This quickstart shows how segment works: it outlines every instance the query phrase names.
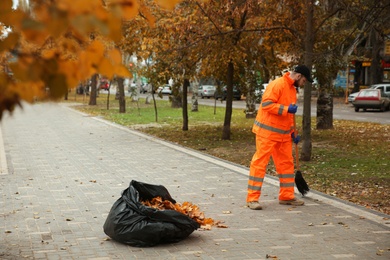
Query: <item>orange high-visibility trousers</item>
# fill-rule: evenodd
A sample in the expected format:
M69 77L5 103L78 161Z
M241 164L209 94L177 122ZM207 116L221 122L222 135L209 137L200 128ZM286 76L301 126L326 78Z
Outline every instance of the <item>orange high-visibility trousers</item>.
M250 174L248 184L248 192L246 202L254 201L258 201L261 194L261 190L266 171L266 168L269 162L270 157L272 156L278 175L280 184L279 195L279 200L290 200L294 198L294 186L295 182L294 165L292 153L292 140L287 140L283 142L278 142L262 137L256 136L256 151L251 161L250 168Z

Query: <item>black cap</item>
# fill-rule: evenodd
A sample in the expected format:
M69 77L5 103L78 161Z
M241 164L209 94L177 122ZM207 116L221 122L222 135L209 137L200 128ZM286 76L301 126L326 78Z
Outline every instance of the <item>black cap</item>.
M312 77L311 79L310 71L308 67L304 65L299 65L295 67L294 72L302 74L311 84L313 81Z

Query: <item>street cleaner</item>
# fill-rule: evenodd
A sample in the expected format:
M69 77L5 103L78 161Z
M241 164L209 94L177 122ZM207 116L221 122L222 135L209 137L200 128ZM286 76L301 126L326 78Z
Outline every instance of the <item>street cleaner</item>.
M298 144L300 137L299 135L294 136L294 115L297 111L297 89L305 84L306 81L313 82L311 77L309 68L304 65L297 65L293 71L287 72L281 77L271 82L267 87L262 99L252 130L256 137L256 151L251 161L250 168L250 174L248 182L248 191L246 201L249 208L253 210L261 210L262 208L259 202L261 194L261 190L267 167L271 156L275 165L278 175L280 184L279 193L279 204L298 206L304 205L304 201L295 198L294 191L294 162L292 152L292 142Z

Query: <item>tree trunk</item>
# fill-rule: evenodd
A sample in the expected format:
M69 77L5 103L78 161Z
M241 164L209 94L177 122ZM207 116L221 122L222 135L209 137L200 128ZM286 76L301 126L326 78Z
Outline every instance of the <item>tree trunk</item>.
M184 131L188 131L188 107L187 94L187 90L190 85L190 83L188 79L184 79L182 97L182 109L183 123L182 130Z
M370 85L382 82L381 63L381 61L380 52L384 44L384 43L379 34L376 30L372 30L371 34L372 50L371 57L372 55L372 60L371 65L369 68L369 78L368 82Z
M227 94L226 107L225 116L222 135L222 140L230 140L230 136L231 130L230 128L231 124L232 109L233 89L233 81L234 69L234 65L231 60L228 64L227 77Z
M354 85L353 92L358 92L360 90L360 86L362 83L360 79L362 71L362 63L360 61L356 61L354 65L355 65L354 81Z
M192 103L192 106L191 111L194 112L198 112L198 101L196 95L197 94L193 94L191 99Z
M118 87L117 92L118 94L119 92L119 98L118 96L119 102L119 113L125 113L126 111L126 103L125 96L124 83L124 79L122 77L118 77L117 80Z
M156 101L154 93L154 89L153 88L152 93L153 102L155 114L155 122L158 122L158 113Z
M106 109L109 110L110 106L110 87L109 85L108 92L106 100ZM110 86L112 82L113 81L110 81ZM118 98L120 97L116 98L116 100L120 99Z
M300 159L303 161L310 161L312 152L311 127L311 90L312 88L311 83L307 82L304 87L304 94L302 126L302 145ZM306 66L310 69L312 68L312 55L314 48L313 18L314 14L313 4L314 0L306 0L306 29L305 44L304 61Z
M195 82L192 86L192 96L191 100L192 102L192 106L191 111L193 112L197 112L198 110L198 88L199 84L197 80L195 78Z
M151 95L149 94L148 93L145 99L145 104L150 104L150 101Z
M245 114L247 119L256 117L256 96L254 95L256 82L252 76L249 81L245 84L247 84L246 104Z
M181 108L182 106L182 98L179 94L176 94L169 96L169 98L171 102L171 107L174 108Z
M331 88L320 88L318 97L317 102L317 121L316 128L319 129L323 130L328 129L333 129L333 97L331 93L327 90Z
M254 118L255 118L257 113L256 112L256 102L255 104L256 97L255 97L253 92L248 92L246 96L246 104L245 115L247 119Z
M90 94L89 105L95 105L97 104L96 100L97 96L97 84L98 74L94 74L92 77L91 82L91 90Z

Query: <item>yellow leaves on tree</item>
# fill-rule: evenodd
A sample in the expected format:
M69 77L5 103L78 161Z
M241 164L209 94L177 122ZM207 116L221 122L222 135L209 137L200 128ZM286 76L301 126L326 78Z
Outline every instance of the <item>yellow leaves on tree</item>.
M76 67L81 75L79 76L86 75L89 77L96 73L101 73L107 77L111 78L115 75L126 77L130 77L131 73L122 65L122 60L121 53L116 49L112 49L107 52L107 55L105 55L105 47L102 43L98 41L94 41L88 46L86 50L80 53L79 61Z
M67 0L45 1L29 0L31 10L25 12L20 9L12 10L13 0L0 0L0 28L2 33L9 27L7 34L0 35L0 76L2 85L0 89L0 119L4 110L12 111L16 104L20 104L20 100L31 102L35 99L59 98L66 94L68 89L76 87L80 81L84 81L96 73L102 74L109 78L116 76L131 77L131 74L122 63L122 54L115 48L123 37L122 32L123 21L131 20L141 12L151 25L154 25L155 19L144 2L136 0ZM158 2L162 7L172 9L180 0L159 0Z
M226 226L221 224L221 222L217 222L210 218L206 218L204 214L197 205L187 202L181 203L183 204L175 203L175 204L168 200L164 200L160 197L156 197L149 201L141 201L144 205L160 210L175 210L189 217L201 225L201 228L210 230L213 225L215 225L218 227L222 227L226 228Z

